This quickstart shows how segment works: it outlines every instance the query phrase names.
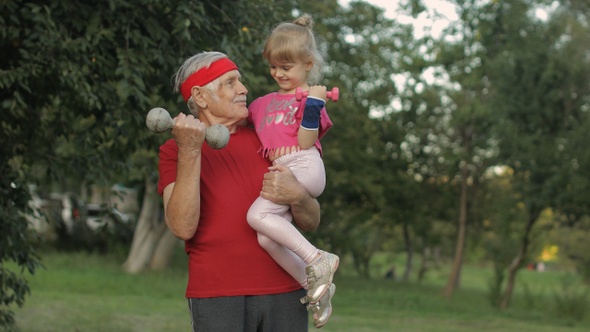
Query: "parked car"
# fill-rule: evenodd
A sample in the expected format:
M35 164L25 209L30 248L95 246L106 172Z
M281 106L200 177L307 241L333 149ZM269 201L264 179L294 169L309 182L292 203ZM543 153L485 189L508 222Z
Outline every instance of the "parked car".
M43 238L49 240L55 240L58 236L56 229L61 222L61 218L60 214L62 209L61 201L51 199L47 197L43 197L34 191L31 191L31 198L28 204L29 205L30 211L26 213L25 217L28 222L28 228L34 231Z
M121 243L130 244L133 237L135 226L135 218L133 214L128 214L124 213L115 206L102 204L87 204L85 212L85 226L91 230L97 237L108 243Z
M29 227L34 230L40 240L53 243L62 250L77 250L81 249L94 250L105 250L108 243L130 243L134 233L136 211L134 207L135 195L129 195L132 199L125 201L117 195L117 199L112 199L107 203L101 204L87 203L74 193L70 192L53 192L48 194L31 186L30 190L31 198L29 205L32 209L25 215L29 223ZM120 205L124 210L118 209Z
M92 230L97 231L107 226L110 230L114 230L118 225L124 225L129 224L130 220L129 216L121 212L115 207L110 207L106 205L100 204L86 204L86 215L85 221L87 226Z
M61 219L62 227L66 234L70 235L74 235L78 226L82 219L82 211L84 207L85 203L76 194L69 192L63 193L54 193L50 194L51 199L61 201Z

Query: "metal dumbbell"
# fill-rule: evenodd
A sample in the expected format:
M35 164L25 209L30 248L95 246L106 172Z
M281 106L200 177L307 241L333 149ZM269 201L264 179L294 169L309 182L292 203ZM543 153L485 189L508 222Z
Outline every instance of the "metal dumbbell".
M161 133L173 128L175 123L166 109L159 107L157 107L150 110L146 118L146 126L152 131L156 133ZM205 140L210 147L214 149L220 149L226 146L229 140L230 136L229 130L224 126L220 124L216 124L208 127L206 130Z

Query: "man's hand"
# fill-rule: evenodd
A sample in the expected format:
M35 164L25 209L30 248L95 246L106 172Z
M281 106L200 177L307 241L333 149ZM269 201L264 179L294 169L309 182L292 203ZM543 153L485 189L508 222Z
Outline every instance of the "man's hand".
M262 197L271 201L277 204L290 205L301 201L307 193L307 192L288 168L282 165L277 165L269 167L269 172L264 175L263 185L261 193Z
M171 132L176 141L178 146L182 149L185 148L191 150L200 150L204 141L205 141L206 127L205 123L201 122L192 115L185 115L184 113L180 113L175 119L175 124Z
M276 165L269 168L270 172L265 174L263 182L263 186L260 196L277 204L290 205L295 224L303 231L313 231L319 226L320 218L320 209L318 201L310 196L306 190L287 167L280 165Z

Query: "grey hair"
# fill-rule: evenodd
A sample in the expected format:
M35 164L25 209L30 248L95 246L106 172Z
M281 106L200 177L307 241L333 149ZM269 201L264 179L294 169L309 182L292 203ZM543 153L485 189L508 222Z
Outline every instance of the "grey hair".
M210 65L214 62L220 59L229 57L225 54L220 52L211 51L213 52L204 52L196 54L186 59L172 79L174 83L174 92L180 92L182 83L184 83L189 76L202 68L211 66ZM198 115L199 107L192 97L188 97L187 106L192 114L196 117ZM203 87L212 92L213 99L217 98L215 87L219 86L219 77Z

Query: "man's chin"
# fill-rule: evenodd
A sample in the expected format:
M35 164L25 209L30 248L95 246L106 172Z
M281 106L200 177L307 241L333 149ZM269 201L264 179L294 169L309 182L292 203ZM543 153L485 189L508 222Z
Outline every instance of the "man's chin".
M248 113L248 109L245 105L243 108L240 108L239 113L239 117L244 119L248 117L249 111Z

